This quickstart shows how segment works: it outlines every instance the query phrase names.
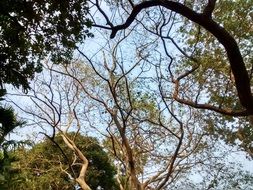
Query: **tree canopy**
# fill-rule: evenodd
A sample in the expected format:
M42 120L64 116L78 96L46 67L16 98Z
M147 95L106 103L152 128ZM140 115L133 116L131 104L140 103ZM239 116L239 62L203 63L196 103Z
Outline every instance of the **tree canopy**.
M213 17L213 13L215 9L215 6L219 6L216 0L210 0L206 3L201 3L197 1L188 6L187 3L183 3L175 1L164 1L162 0L144 1L136 4L130 0L127 2L132 6L131 11L129 15L123 24L114 26L107 17L108 24L111 28L112 32L111 34L111 38L114 38L118 31L128 28L135 20L138 14L142 11L149 8L159 6L163 7L167 9L175 12L194 22L208 31L213 35L224 48L228 59L230 64L231 70L233 74L238 95L240 101L242 106L246 109L248 115L252 115L253 111L253 97L251 91L250 76L248 72L238 44L235 37L218 22ZM237 0L237 7L239 3Z
M70 60L77 43L83 42L86 36L90 36L88 29L91 26L91 22L87 19L88 9L87 1L83 0L60 1L54 0L47 1L43 0L34 0L30 1L22 0L2 0L0 3L1 12L0 13L0 67L0 82L1 88L4 83L11 84L17 87L21 86L25 89L29 89L29 79L33 78L35 73L42 71L42 66L41 62L45 60L50 53L50 59L57 63Z
M57 189L61 190L66 189L76 189L77 184L71 176L73 171L74 175L79 175L80 165L74 165L70 167L74 159L76 159L71 150L65 144L60 135L57 135L54 142L49 139L45 139L41 142L36 144L27 150L25 147L19 148L12 152L12 157L15 158L11 165L13 172L11 178L11 182L5 183L5 188L12 189L23 189L42 189L40 190L49 189ZM95 189L99 188L106 189L118 189L114 177L115 173L115 169L111 161L106 153L95 138L79 135L75 137L74 133L68 135L76 140L76 144L85 155L89 161L89 168L86 179L91 189ZM61 153L63 149L64 154Z
M26 92L29 88L29 81L34 78L35 73L42 71L42 61L50 58L54 63L67 62L71 59L77 43L83 42L86 36L92 36L87 29L91 26L91 22L85 17L88 13L88 7L87 2L83 0L59 1L51 0L53 1L35 0L30 1L22 0L2 0L0 3L0 84L0 101L3 101L2 97L5 95L5 84L10 84L16 87L22 87ZM1 139L16 127L20 125L20 123L16 122L16 117L12 108L1 105L0 106L0 121Z
M222 1L212 0L193 0L189 1L177 0L143 0L110 0L100 1L96 0L78 1L32 1L15 1L18 7L0 4L6 11L0 14L2 45L5 58L2 64L10 65L11 75L2 68L1 84L9 83L28 90L25 94L16 89L6 98L18 109L28 125L40 130L50 139L29 149L21 149L21 160L28 155L29 163L18 162L28 168L25 178L32 179L31 183L25 184L31 188L37 183L44 184L43 188L73 188L77 184L85 190L100 188L114 188L122 190L198 189L246 189L251 187L252 174L240 166L240 159L245 155L248 160L253 159L253 130L252 126L253 116L253 104L252 85L253 79L252 35L253 1L249 0ZM61 173L58 184L44 180ZM103 144L99 145L95 139L87 137L79 139L83 133L98 137ZM92 36L91 31L96 37L83 43L86 36ZM109 186L104 179L109 176L112 180ZM115 168L106 166L107 161L115 164ZM35 72L40 72L43 65L44 71L33 78ZM29 78L35 79L29 87ZM15 101L17 97L22 98L22 102ZM106 159L96 159L99 154ZM7 52L12 45L14 51ZM88 145L86 141L92 142L92 146ZM34 172L38 176L29 176ZM107 170L112 172L103 175Z

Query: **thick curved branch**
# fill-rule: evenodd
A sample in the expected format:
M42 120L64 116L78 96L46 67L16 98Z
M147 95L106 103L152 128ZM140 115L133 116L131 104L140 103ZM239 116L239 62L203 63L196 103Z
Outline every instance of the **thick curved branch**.
M197 13L191 9L184 5L180 3L172 1L158 0L152 0L150 1L145 1L133 7L132 11L125 23L117 26L112 27L112 32L110 37L114 38L117 32L124 29L128 28L135 19L138 14L144 9L145 9L157 6L161 6L180 14L185 17L201 26L214 35L217 39L224 47L226 51L228 59L230 63L231 69L234 76L235 80L236 87L241 104L247 111L249 115L253 115L253 97L251 91L250 79L244 63L244 61L236 41L224 28L207 16L211 14L214 8L215 0L210 0L206 8L205 9L204 13Z
M212 14L214 10L216 2L216 0L208 0L208 4L205 8L203 12L203 14L207 16L209 18L213 17L212 16Z

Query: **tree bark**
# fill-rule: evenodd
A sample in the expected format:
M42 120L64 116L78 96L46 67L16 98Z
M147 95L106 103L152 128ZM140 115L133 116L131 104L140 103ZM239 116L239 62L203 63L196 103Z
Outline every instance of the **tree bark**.
M72 150L73 150L76 155L83 161L81 169L79 173L79 174L78 178L75 179L76 181L80 186L83 190L91 190L91 189L87 184L85 180L86 172L88 167L88 163L89 163L87 159L80 150L76 147L75 143L66 136L64 134L60 135L62 136L63 140L68 147Z

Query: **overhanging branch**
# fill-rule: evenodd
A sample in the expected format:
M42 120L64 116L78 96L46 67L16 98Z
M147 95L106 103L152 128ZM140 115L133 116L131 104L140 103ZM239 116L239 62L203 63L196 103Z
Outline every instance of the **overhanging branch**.
M223 45L226 51L233 75L234 75L236 87L241 105L245 108L249 115L253 115L253 97L251 91L250 79L242 56L236 41L230 34L230 33L217 23L211 19L211 15L214 9L216 0L209 0L207 5L203 13L197 13L191 9L184 5L178 2L171 1L165 0L152 0L142 2L134 6L131 13L127 19L124 24L113 26L112 29L111 38L114 38L118 31L128 28L133 22L139 13L144 9L151 8L151 7L160 6L164 7L181 15L198 24L214 35L219 42Z

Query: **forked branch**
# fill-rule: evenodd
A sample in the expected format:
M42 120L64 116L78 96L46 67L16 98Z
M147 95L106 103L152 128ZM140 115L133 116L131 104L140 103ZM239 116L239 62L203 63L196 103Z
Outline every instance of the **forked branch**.
M151 0L142 2L134 6L130 14L125 23L120 25L114 26L112 28L111 38L114 38L118 31L128 28L133 22L137 16L142 10L153 7L157 6L161 6L166 8L179 14L198 24L215 36L218 41L222 44L226 51L233 75L234 75L236 88L241 105L246 109L247 115L253 115L253 98L251 90L250 79L249 75L246 68L244 61L237 43L235 39L230 33L217 23L211 18L212 13L215 7L216 0L209 0L207 5L202 13L198 13L181 3L167 0Z

